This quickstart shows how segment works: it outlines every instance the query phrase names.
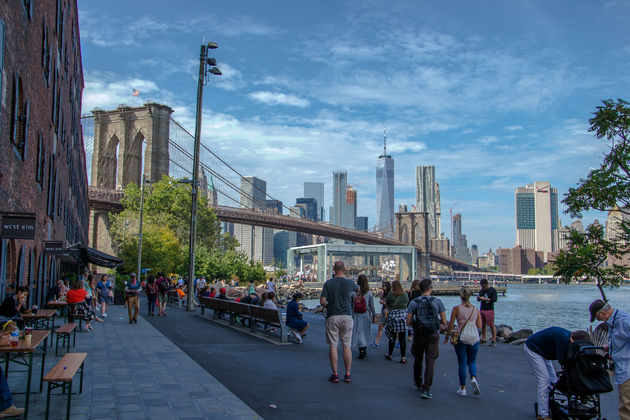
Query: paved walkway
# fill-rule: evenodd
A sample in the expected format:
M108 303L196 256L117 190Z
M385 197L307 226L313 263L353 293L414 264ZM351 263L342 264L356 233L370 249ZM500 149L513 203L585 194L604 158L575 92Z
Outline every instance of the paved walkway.
M121 306L111 306L108 317L104 323L94 323L94 331L87 333L77 333L77 346L70 351L89 353L86 360L83 395L73 395L71 413L72 420L92 419L118 419L123 420L160 419L211 419L222 418L253 419L260 418L257 414L171 341L141 317L135 325L129 324L125 309ZM31 394L29 419L43 419L45 411L46 385L42 394ZM65 418L65 395L52 398L51 413L53 419ZM24 389L25 375L16 373L9 374L9 385L14 392ZM195 341L194 336L188 336L188 329L179 329L175 324L173 334L181 341ZM46 373L61 357L54 357L54 348L46 360ZM24 407L24 395L14 395L14 404L19 407ZM33 374L32 389L38 390L40 376ZM41 358L37 356L34 372L39 372ZM74 390L78 390L78 376L75 383Z
M168 307L169 318L149 318L151 323L265 419L326 418L414 418L421 417L444 419L533 419L536 394L535 378L521 346L499 344L495 347L482 346L478 358L478 374L482 395L463 398L455 394L458 384L456 357L451 345L441 345L432 392L433 400L421 400L413 382L413 357L407 352L408 364L399 364L399 349L394 351L394 361L384 360L385 347L369 348L367 360L353 360L352 384L326 382L330 372L325 341L323 317L319 314L305 314L305 319L312 324L303 344L276 345L204 318L179 308ZM612 393L602 395L603 415L610 419L617 418L617 388ZM340 360L340 373L344 369Z

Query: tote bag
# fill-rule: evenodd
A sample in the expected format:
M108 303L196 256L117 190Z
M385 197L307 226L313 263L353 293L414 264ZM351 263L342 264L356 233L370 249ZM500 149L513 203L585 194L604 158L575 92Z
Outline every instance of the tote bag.
M459 341L465 344L469 345L473 345L479 341L479 335L478 331L474 322L469 322L472 317L472 313L471 316L466 323L461 331L459 335ZM476 307L473 311L473 315L476 311Z

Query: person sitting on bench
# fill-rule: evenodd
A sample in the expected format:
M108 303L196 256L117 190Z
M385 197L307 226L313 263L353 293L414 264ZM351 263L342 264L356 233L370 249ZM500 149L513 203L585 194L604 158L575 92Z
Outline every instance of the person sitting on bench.
M66 300L68 304L74 306L72 310L69 311L69 316L80 317L87 322L83 328L86 331L93 330L91 323L92 319L98 322L104 322L101 318L97 317L92 309L85 300L87 292L82 286L82 281L78 279L73 282L72 287L66 294Z

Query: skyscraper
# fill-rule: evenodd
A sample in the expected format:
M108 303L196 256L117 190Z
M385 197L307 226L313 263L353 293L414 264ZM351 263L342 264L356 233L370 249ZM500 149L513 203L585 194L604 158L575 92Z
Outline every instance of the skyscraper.
M516 224L516 245L522 247L544 252L546 261L547 253L557 251L559 243L558 228L559 227L557 190L550 187L549 181L537 182L530 185L517 188L515 192Z
M393 236L394 222L394 160L387 154L386 147L386 131L384 131L384 145L383 154L378 157L376 168L376 216L377 230L383 232L384 236L389 237Z
M453 216L452 225L453 223L453 254L454 258L460 261L467 263L471 263L471 256L468 248L467 243L466 235L462 234L462 217L461 213L458 213Z
M331 218L330 217L331 224L353 229L355 227L356 207L356 193L351 187L348 193L347 172L343 171L335 171L333 174L333 204ZM354 213L347 207L350 205L354 207ZM349 204L348 201L348 197L352 201L354 196L354 202Z
M273 236L274 232L272 228L238 224L234 224L234 236L239 242L237 249L245 254L251 259L259 261L265 265L272 265L274 256L273 251ZM266 182L260 178L250 176L241 178L241 194L240 203L242 207L252 209L266 209Z
M429 238L434 238L439 236L439 230L440 224L438 219L439 209L439 188L436 192L435 173L435 166L416 166L416 202L417 212L428 212L428 230Z
M304 182L304 198L313 198L317 202L318 210L318 216L317 220L322 221L324 220L324 183L316 182Z
M342 219L344 224L341 225L341 226L352 229L356 229L357 203L357 192L349 185L347 185L346 188L345 200Z
M297 198L295 207L301 207L304 211L304 217L309 220L318 221L318 210L317 201L312 198Z

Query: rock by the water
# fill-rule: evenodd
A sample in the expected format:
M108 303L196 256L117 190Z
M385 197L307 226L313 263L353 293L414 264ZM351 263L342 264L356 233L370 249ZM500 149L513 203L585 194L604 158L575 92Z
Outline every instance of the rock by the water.
M523 344L525 343L527 339L525 338L521 339L519 339L511 342L510 344L514 345L518 345Z
M529 329L522 329L515 332L514 332L505 338L504 342L506 343L510 343L514 341L528 338L529 336L533 334L533 330Z
M497 337L508 337L513 332L513 328L509 326L501 324L502 325L500 325L496 327Z

